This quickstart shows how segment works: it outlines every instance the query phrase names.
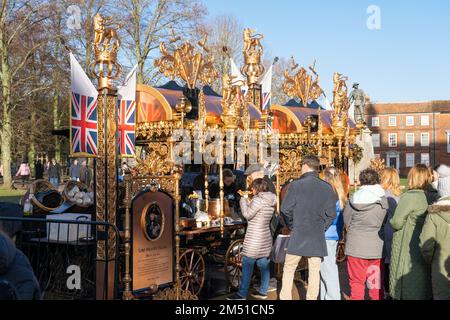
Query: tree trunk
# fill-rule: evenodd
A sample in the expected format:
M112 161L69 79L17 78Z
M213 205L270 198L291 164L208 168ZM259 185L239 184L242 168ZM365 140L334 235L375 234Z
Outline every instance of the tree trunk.
M31 176L35 176L35 168L36 148L36 139L35 134L36 136L36 130L34 125L37 121L36 117L36 113L33 108L30 119L31 121L29 138L30 142L29 149L27 156L28 157L28 161L31 171Z
M35 169L36 151L36 146L33 138L30 136L31 139L29 149L27 156L28 158L28 162L30 167L31 173L31 177L35 177Z
M11 125L11 115L7 112L4 111L2 119L3 125L1 133L2 143L1 155L3 170L3 180L4 186L8 189L12 189L12 174L16 174L11 172L11 141L12 133L11 135L12 130Z
M1 154L3 169L3 178L4 186L8 189L12 189L12 174L16 174L11 172L11 157L12 135L11 112L11 74L8 62L8 55L7 48L3 47L2 50L2 57L1 65L2 63L1 75L3 90L2 89L3 98L2 105L3 103L3 108L1 132ZM4 46L3 41L1 45Z
M59 128L60 124L59 109L59 93L57 89L56 89L54 93L53 102L53 126L55 130ZM57 162L61 164L61 143L59 135L54 137L55 141L55 151L54 156Z

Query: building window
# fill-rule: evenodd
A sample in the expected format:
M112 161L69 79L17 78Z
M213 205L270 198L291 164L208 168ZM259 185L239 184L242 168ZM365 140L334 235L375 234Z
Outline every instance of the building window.
M430 143L429 133L421 133L421 146L424 147L429 147Z
M397 125L397 117L395 116L390 116L389 119L389 126L392 127L396 127Z
M424 126L429 126L429 115L424 115L426 116L421 116L421 125Z
M414 126L414 116L407 116L406 119L406 126Z
M447 153L450 153L450 132L447 132Z
M373 155L375 156L375 159L379 159L382 157L380 156L382 155L378 154Z
M379 117L372 117L372 127L379 127L380 123L379 125Z
M415 154L413 153L409 153L407 154L406 155L406 166L407 168L411 168L414 167L415 163Z
M397 147L397 135L396 133L393 133L389 134L389 147Z
M422 153L421 156L421 164L423 164L427 166L431 165L430 164L430 154L428 153Z
M373 147L377 147L376 148L380 147L380 134L372 134L372 137Z
M406 133L406 146L409 147L414 147L415 145L415 134L413 133Z

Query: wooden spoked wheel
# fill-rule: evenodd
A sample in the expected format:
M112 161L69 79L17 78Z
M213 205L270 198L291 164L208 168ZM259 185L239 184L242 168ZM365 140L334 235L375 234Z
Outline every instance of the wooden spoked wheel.
M244 240L241 239L234 242L230 245L226 253L225 260L225 272L226 278L230 287L235 290L239 288L240 284L241 277L242 271L242 253Z
M204 285L205 279L205 262L202 256L198 251L190 249L184 252L180 257L179 263L180 267L180 272L179 274L181 289L191 292L193 295L198 296L202 289Z

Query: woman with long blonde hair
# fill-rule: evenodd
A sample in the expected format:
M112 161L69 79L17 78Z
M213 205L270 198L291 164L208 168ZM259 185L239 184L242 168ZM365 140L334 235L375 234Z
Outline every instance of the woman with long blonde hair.
M338 268L336 264L336 252L338 243L341 238L343 226L344 225L342 213L344 207L347 201L347 196L342 181L340 173L336 168L326 168L323 173L323 180L330 184L338 196L338 200L336 204L336 210L337 214L335 219L330 227L325 234L327 246L328 256L324 258L320 268L321 278L321 288L320 292L321 300L341 300Z
M381 174L381 186L385 191L388 202L387 217L387 221L390 221L393 217L399 201L401 193L402 193L401 188L400 178L398 170L394 168L385 168ZM394 231L390 224L386 223L384 231L384 247L383 252L385 268L384 279L385 289L388 294L389 291L389 272L390 260L392 245L392 240Z
M393 299L400 300L428 300L432 298L431 279L431 273L430 266L425 262L420 249L420 237L425 220L428 214L428 208L427 191L432 181L432 177L429 170L425 165L417 164L410 171L408 177L408 191L403 194L400 200L390 223L395 232L393 237L390 270L390 293Z

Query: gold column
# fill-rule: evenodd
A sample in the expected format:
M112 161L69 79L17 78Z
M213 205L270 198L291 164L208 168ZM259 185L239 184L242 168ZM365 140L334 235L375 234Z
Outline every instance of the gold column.
M124 241L125 269L125 272L123 280L125 285L123 296L123 300L132 300L133 296L131 290L131 273L130 269L131 251L131 221L130 217L131 201L131 182L132 178L131 175L125 175L125 212Z
M279 171L276 176L276 189L277 203L276 207L279 214L281 213L280 211L281 191L280 180L279 173L280 175Z
M118 51L121 43L117 31L120 25L114 21L112 17L105 17L98 13L93 17L94 35L93 45L95 58L89 67L92 76L97 79L99 95L97 102L98 155L96 162L96 220L100 222L107 222L115 226L116 222L117 194L117 145L116 141L117 119L117 91L112 88L112 80L117 79L121 72L121 67L117 60ZM107 241L97 241L96 295L98 300L110 300L114 298L115 264L117 243L115 231L111 228L99 227L98 231L107 231Z
M116 92L111 89L105 88L99 91L97 112L98 116L98 157L96 163L96 220L100 222L107 222L116 225L117 191L117 175L116 154L117 150L116 137L116 122L117 100ZM113 298L114 279L116 252L116 234L112 228L108 228L107 244L103 241L98 241L97 250L97 299L105 299L109 300ZM106 297L104 294L105 276L107 284L108 290ZM100 230L105 231L104 227Z
M175 192L175 228L176 238L175 236L176 244L176 300L180 300L181 296L181 285L179 276L180 272L180 266L179 262L180 256L180 209L179 204L181 199L179 187L179 183L181 179L181 175L177 172L174 174Z
M204 179L205 179L204 183L205 191L205 212L208 213L209 211L209 180L208 182L209 176L208 174L209 170L209 165L205 165L205 174Z
M224 234L224 184L223 175L224 155L223 144L223 140L221 140L219 144L219 178L220 198L220 227L221 235L223 238Z

